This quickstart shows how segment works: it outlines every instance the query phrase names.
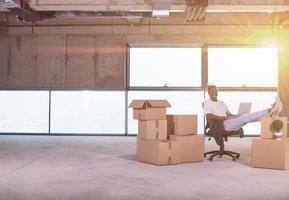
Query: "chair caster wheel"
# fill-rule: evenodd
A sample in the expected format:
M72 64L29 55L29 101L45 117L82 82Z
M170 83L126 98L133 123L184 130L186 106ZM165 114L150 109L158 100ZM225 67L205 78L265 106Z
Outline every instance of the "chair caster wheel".
M231 159L233 160L231 161L236 161L238 159L235 157Z
M208 160L211 161L213 160L213 157L211 155Z
M236 155L237 160L239 157L240 159L240 155Z

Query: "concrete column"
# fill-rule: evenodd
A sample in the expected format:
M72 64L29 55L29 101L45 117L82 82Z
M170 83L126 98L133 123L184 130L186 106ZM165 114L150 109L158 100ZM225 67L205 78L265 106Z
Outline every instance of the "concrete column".
M8 37L6 36L1 36L0 34L0 88L6 88L8 83L7 79L8 73L8 54L9 56L8 47Z
M289 119L289 39L283 38L279 50L279 93L280 97L283 102L284 105L282 113L282 116L287 116ZM288 136L289 134L289 128L287 134Z

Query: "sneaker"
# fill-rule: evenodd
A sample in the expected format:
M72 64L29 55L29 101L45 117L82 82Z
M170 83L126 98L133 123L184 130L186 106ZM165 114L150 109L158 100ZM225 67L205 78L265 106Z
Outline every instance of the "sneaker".
M272 108L270 112L270 116L275 118L278 117L283 108L283 104L279 97L280 96L277 96L274 103Z

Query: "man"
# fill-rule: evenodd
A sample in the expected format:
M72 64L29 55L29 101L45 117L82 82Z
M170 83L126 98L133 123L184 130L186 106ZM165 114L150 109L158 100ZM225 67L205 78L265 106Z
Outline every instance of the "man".
M216 85L212 85L208 87L208 93L210 97L210 100L206 100L203 105L204 109L204 113L209 120L214 120L223 121L224 129L227 131L236 131L238 130L248 123L253 122L259 121L262 117L268 116L277 117L281 111L283 106L282 102L281 102L279 97L277 96L272 108L265 109L257 112L245 114L239 116L235 116L231 114L225 103L217 100L218 92Z

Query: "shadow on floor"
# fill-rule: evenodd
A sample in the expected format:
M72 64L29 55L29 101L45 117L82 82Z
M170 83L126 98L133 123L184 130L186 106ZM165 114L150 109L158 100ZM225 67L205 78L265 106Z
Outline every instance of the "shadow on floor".
M125 159L126 160L134 161L137 161L137 157L136 154L128 154L126 155L122 155L118 157Z

